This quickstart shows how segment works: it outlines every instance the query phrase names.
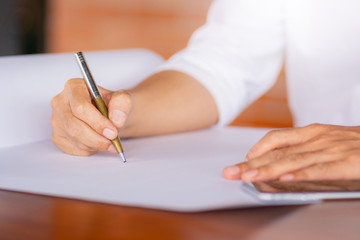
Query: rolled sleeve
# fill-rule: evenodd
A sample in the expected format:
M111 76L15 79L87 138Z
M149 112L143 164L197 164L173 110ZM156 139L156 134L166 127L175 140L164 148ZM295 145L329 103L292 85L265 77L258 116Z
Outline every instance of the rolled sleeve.
M263 0L219 0L214 2L209 11L207 23L193 34L186 48L173 56L157 70L174 70L183 72L197 79L212 95L216 103L219 114L218 125L223 126L228 124L245 108L273 85L281 68L283 59L284 39L284 0L273 1Z

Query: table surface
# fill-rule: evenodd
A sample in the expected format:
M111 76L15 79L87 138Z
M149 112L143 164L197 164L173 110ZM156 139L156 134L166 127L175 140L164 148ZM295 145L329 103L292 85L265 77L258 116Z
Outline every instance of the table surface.
M321 239L360 239L360 201L356 200L338 201L328 201L311 205L255 208L245 209L238 209L193 213L184 213L161 211L105 204L69 199L6 191L2 190L0 194L0 239L136 239L184 239L188 240L195 239L203 239L207 240L216 239L278 239Z

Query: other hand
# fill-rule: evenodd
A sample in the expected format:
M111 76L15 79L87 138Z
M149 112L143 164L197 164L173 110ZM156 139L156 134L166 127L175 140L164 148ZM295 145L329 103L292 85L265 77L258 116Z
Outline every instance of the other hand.
M360 127L351 127L317 124L313 124L306 127L272 131L265 135L248 153L245 162L225 168L223 172L226 179L240 179L244 181L263 181L279 179L281 181L304 180L333 180L360 179Z

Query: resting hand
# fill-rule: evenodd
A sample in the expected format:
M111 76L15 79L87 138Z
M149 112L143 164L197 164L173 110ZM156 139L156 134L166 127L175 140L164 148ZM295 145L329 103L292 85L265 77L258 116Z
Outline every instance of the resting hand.
M280 181L303 180L327 180L360 179L360 127L349 127L315 124L306 127L272 131L265 135L248 153L245 162L225 168L223 173L226 178L231 179L240 179L244 181L263 181L279 179Z
M110 141L118 136L118 129L124 126L132 107L132 103L130 95L125 91L114 92L98 87L108 108L110 120L102 115L91 102L91 98L83 79L70 79L65 85L64 90L50 101L53 111L51 122L53 130L52 136L52 140L56 146L66 153L74 155L78 155L87 156L93 154L98 151L107 151L113 153L117 152Z

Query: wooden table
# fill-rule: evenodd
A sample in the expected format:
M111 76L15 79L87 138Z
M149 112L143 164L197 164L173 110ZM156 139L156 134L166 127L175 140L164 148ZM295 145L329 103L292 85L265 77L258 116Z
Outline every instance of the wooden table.
M182 239L190 240L195 239L209 240L214 239L264 239L268 240L295 239L307 240L336 239L347 240L360 239L360 201L330 201L312 205L279 207L272 207L245 209L237 209L195 213L180 213L112 205L53 197L5 191L0 191L0 239L110 239L169 239L173 240Z

